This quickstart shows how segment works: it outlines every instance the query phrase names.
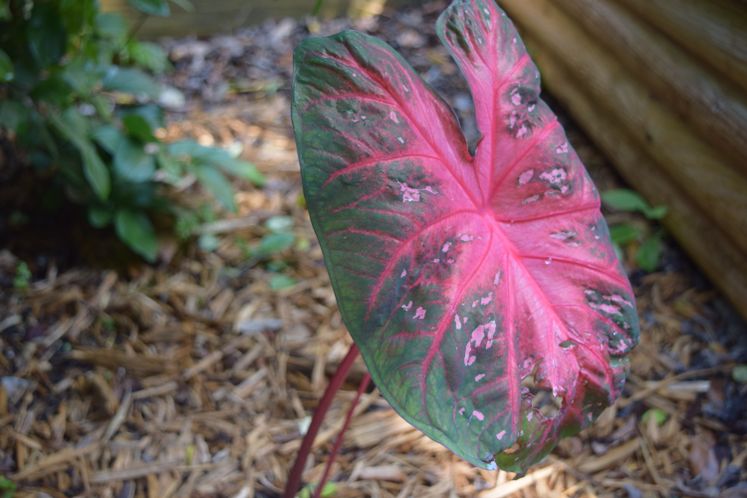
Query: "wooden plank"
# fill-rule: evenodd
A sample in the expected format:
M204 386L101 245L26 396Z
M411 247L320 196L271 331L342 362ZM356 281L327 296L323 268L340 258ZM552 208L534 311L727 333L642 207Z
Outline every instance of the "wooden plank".
M747 174L747 95L729 80L724 78L710 66L702 63L667 37L624 8L608 0L564 0L563 7L593 38L605 46L634 74L649 87L674 110L696 129L705 142L715 145L730 156L730 164L739 167L743 174Z
M617 0L622 4L698 56L701 60L710 64L725 76L739 85L743 91L747 91L747 4L742 1L728 0Z
M168 36L205 35L217 33L226 33L241 27L259 23L269 18L300 17L311 14L314 4L312 0L191 0L195 10L188 12L172 4L171 15L167 17L144 17L130 6L126 0L102 0L102 6L105 11L117 12L123 15L129 24L142 23L138 31L138 36L145 38ZM403 6L412 0L325 0L319 15L324 18L331 18L337 16L349 16L355 18L378 14L386 6Z
M747 192L747 179L730 166L721 153L701 140L682 119L664 105L608 52L603 49L554 4L546 0L501 0L500 3L524 30L545 46L552 46L555 54L576 74L585 91L593 95L601 112L611 113L624 129L634 137L641 148L654 159L658 169L666 174L742 251L747 253Z
M747 255L736 247L733 243L702 211L695 203L666 176L660 173L660 169L653 158L641 149L630 133L621 126L614 116L597 105L595 97L586 92L577 72L561 64L563 59L542 45L532 43L532 39L524 35L530 50L542 71L543 80L554 96L562 102L577 122L586 130L590 137L613 163L624 178L655 205L667 205L670 211L663 221L669 231L717 287L725 294L742 316L747 317Z

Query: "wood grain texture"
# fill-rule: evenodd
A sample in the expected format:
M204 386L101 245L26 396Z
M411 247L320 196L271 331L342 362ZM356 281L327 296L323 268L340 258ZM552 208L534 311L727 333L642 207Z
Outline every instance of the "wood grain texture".
M172 14L168 17L150 17L145 19L137 35L146 38L168 36L207 35L217 33L226 33L241 27L259 23L269 18L300 17L311 14L314 6L314 0L190 0L194 7L191 13L171 4ZM319 15L324 18L347 15L353 17L363 17L377 14L382 6L401 6L407 4L409 0L325 0ZM141 14L128 5L127 0L102 0L104 10L122 13L130 25L138 22Z
M617 0L649 23L668 35L701 59L720 71L722 75L737 83L743 91L747 91L747 5L744 1L724 0Z
M700 61L665 35L613 1L607 0L565 0L562 4L566 12L574 18L594 39L599 41L623 63L634 77L647 85L655 94L694 128L704 140L729 155L730 163L747 175L747 93L716 71L705 61Z

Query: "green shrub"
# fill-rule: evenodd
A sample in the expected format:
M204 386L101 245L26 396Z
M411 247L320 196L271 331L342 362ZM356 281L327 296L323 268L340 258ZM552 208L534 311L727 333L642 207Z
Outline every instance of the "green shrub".
M90 224L99 228L112 225L121 240L146 260L155 261L158 247L153 221L155 216L172 220L184 214L186 208L173 202L173 187L192 174L227 210L235 209L232 186L226 175L242 177L260 186L265 180L253 165L235 158L223 149L204 147L192 141L164 143L156 137L155 131L163 126L166 105L178 92L157 82L153 76L170 69L168 58L158 45L133 39L123 19L115 14L101 12L97 0L0 0L0 133L12 138L29 166L63 190L68 200L86 207ZM169 15L168 0L129 0L144 15ZM185 0L173 1L181 6L189 5Z
M653 272L660 266L663 249L663 232L659 229L652 231L650 226L631 223L613 223L610 227L610 234L619 254L623 253L620 248L634 243L638 245L635 257L635 261L638 267L647 272ZM601 195L605 207L614 211L642 214L648 221L658 221L664 218L668 211L666 206L651 207L637 192L626 189L613 189L605 191Z

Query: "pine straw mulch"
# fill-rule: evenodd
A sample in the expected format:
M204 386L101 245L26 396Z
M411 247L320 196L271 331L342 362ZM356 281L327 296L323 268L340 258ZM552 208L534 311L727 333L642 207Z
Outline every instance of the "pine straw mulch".
M221 244L212 254L190 249L163 252L161 265L153 268L134 265L124 272L102 271L85 265L58 270L53 261L32 266L35 274L27 291L13 290L12 281L19 260L7 251L0 253L0 472L18 485L17 497L165 498L170 497L278 497L312 411L336 365L350 347L306 213L299 202L300 186L288 116L287 81L290 47L304 31L304 25L283 20L230 37L167 42L178 71L173 81L197 102L166 132L171 136L193 136L205 143L242 144L245 157L256 162L271 180L262 191L243 185L237 215L205 225L203 231L218 235ZM734 497L747 496L747 386L732 379L733 367L747 359L745 325L670 243L660 272L632 274L643 328L641 344L632 355L632 372L623 398L588 431L562 442L548 459L517 480L512 473L476 470L408 426L374 390L364 394L333 472L335 497L478 497L657 496ZM368 23L367 29L408 48L418 64L439 63L441 73L429 75L437 86L447 86L451 69L429 33L437 3L396 15L396 20ZM304 476L306 482L316 482L365 367L359 362L331 408ZM277 214L292 216L297 244L269 262L247 259L243 246L256 244L265 232L262 222ZM603 158L576 132L570 136L603 189L615 181ZM280 270L299 283L274 291L268 282ZM448 95L458 109L464 97L458 90ZM336 30L340 22L318 28ZM274 44L258 42L276 36ZM427 60L416 59L425 50Z

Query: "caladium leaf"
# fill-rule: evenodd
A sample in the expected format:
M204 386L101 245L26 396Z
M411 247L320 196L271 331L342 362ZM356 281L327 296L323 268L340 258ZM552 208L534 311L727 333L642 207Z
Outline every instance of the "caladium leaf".
M610 241L597 192L553 113L540 98L539 76L511 22L492 0L455 0L439 19L437 31L471 86L481 138L472 156L452 111L386 43L351 30L326 38L307 38L295 52L293 118L306 198L344 321L385 399L408 421L476 466L521 471L544 456L561 436L583 429L620 393L627 368L626 355L638 340L638 323L632 290Z

